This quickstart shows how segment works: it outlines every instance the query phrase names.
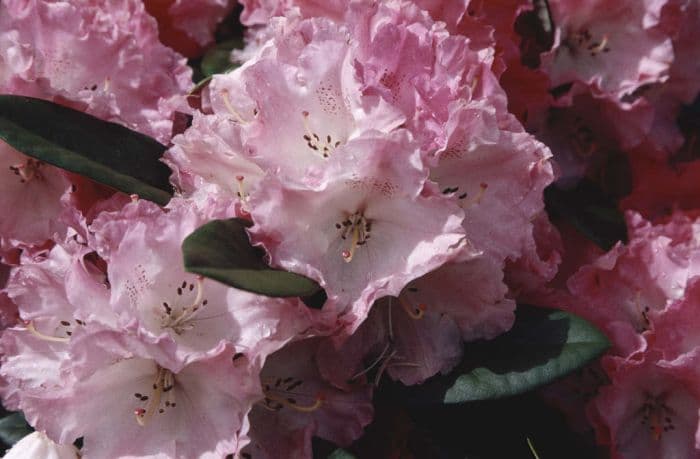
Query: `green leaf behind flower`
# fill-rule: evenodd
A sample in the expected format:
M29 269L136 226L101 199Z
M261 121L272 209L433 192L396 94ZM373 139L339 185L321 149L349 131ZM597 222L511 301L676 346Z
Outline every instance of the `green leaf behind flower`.
M150 137L121 126L51 102L29 97L9 95L0 95L0 138L22 153L53 165L84 176L128 194L136 194L140 197L163 205L168 202L172 194L172 189L169 183L170 169L159 160L167 148Z
M515 324L510 331L490 341L480 341L466 344L463 361L448 375L431 378L422 386L410 389L416 396L417 400L452 404L481 400L496 399L516 395L538 388L583 366L599 356L609 347L609 341L598 329L583 319L565 312L520 305L517 310Z
M214 220L199 228L185 239L182 245L186 270L198 274L214 279L230 286L251 292L273 297L306 297L317 295L322 290L316 282L304 276L270 267L264 260L265 256L263 249L252 246L246 230L252 223L235 218L226 220Z
M225 73L234 69L239 66L230 61L231 51L234 49L238 49L242 48L244 44L242 38L234 38L218 43L206 52L202 59L200 67L203 75L206 77L221 73Z
M6 415L0 419L0 441L8 446L11 446L27 435L34 431L27 423L21 412L16 412Z

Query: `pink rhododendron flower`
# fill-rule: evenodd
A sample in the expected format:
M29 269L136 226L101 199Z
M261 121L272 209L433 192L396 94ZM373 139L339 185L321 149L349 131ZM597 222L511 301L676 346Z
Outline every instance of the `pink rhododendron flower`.
M4 143L0 142L0 208L4 214L0 222L0 244L4 250L20 244L40 243L52 237L54 231L59 230L58 219L62 209L60 198L69 189L69 181L59 170L38 160L26 157Z
M400 109L406 120L406 125L427 153L434 154L436 150L445 146L447 124L451 114L450 106L458 101L468 104L472 98L489 97L480 93L479 80L489 76L484 74L492 52L482 54L470 49L468 38L449 35L442 23L434 23L427 14L411 2L389 1L354 8L348 18L349 23L357 25L353 31L357 41L357 55L354 66L362 79L362 90L364 94L378 94L390 104Z
M695 444L695 434L698 424L698 405L700 399L687 368L670 369L659 366L655 361L653 354L649 354L641 361L622 361L613 374L612 385L603 388L592 403L592 412L599 442L610 445L613 458L653 458L666 457L693 458L700 457L700 453Z
M36 1L26 2L6 0L0 6L0 61L12 68L8 76L0 80L1 91L52 99L57 99L101 118L123 124L165 142L170 138L172 126L172 112L160 112L159 104L186 91L190 85L190 72L181 58L158 41L155 21L146 14L141 2L125 0L114 3L104 2L88 5L70 1L48 3Z
M427 171L422 169L419 153L406 132L398 131L390 135L367 135L343 146L342 160L334 163L319 180L315 188L301 189L286 184L273 177L266 178L250 200L252 218L256 225L250 230L254 241L260 241L270 254L273 264L306 275L319 281L332 300L339 302L338 313L349 314L347 319L354 329L364 318L373 300L386 295L397 295L408 282L434 269L458 254L464 243L461 209L447 199L424 189Z
M16 443L3 457L7 459L22 459L31 458L56 459L79 459L79 453L76 447L72 445L61 445L57 444L40 432L35 432L26 436Z
M248 454L252 457L270 458L279 457L281 450L286 455L311 458L311 436L320 437L345 447L362 434L362 430L372 418L371 389L359 384L346 390L335 388L323 380L316 366L315 354L329 344L327 339L307 339L289 345L269 357L261 373L264 400L254 407L250 415L250 443L244 450L242 456Z
M171 347L162 342L146 343L124 333L106 331L90 334L77 334L70 343L70 356L61 369L63 378L75 379L71 385L28 401L23 408L29 421L59 443L70 443L79 437L85 437L83 451L87 457L147 457L196 458L218 457L237 452L245 442L244 417L260 393L255 367L245 358L239 358L231 345L223 345L185 365L174 358ZM50 412L60 412L61 416L44 416Z
M308 309L297 301L258 297L183 272L180 249L182 239L204 221L204 213L175 199L167 210L143 201L136 201L115 212L102 213L91 225L92 239L101 257L78 239L55 245L45 256L23 259L21 265L13 270L6 290L19 308L22 324L3 332L1 374L5 382L1 390L5 405L23 410L35 428L45 430L53 439L64 444L85 435L85 452L91 457L160 454L170 457L216 457L237 451L245 443L244 418L252 403L261 396L256 364L296 335L309 328ZM142 428L165 408L183 413L169 417L158 427ZM184 419L212 418L212 424L190 425ZM115 413L112 422L95 422L106 413ZM198 444L192 443L189 435L201 428ZM64 413L60 416L47 416L42 413ZM211 412L216 406L221 415Z
M626 245L619 245L590 265L584 266L568 280L568 286L575 299L575 311L597 324L611 336L616 354L626 357L647 347L644 339L655 327L655 317L663 312L670 303L683 297L686 291L688 279L697 273L698 266L692 254L698 249L694 234L696 223L679 213L671 223L654 227L637 215L629 214L630 242Z
M431 177L445 194L452 197L465 211L463 225L470 241L477 250L482 250L498 264L504 263L506 259L515 260L526 255L533 264L541 263L535 247L532 222L543 210L542 191L552 180L551 166L547 160L550 154L547 148L523 132L497 131L489 134L489 138L478 139L470 136L468 123L454 126L447 149L440 157L440 161L431 171ZM470 115L465 111L465 118Z
M250 26L266 24L275 16L282 16L291 9L295 7L299 9L301 14L305 17L329 17L333 19L340 19L351 1L347 0L243 0L240 2L244 7L241 17L241 22L245 25Z
M661 10L667 0L621 1L612 6L601 1L557 0L550 2L553 19L557 29L554 48L546 57L543 64L549 73L553 87L576 81L593 85L604 92L619 97L630 94L643 85L664 81L668 76L669 67L673 59L673 50L670 38L659 25L661 18Z
M119 317L118 323L125 327L135 319L138 323L140 332L154 339L169 336L178 346L177 355L184 359L207 352L223 341L236 342L239 347L252 355L271 344L268 340L282 344L309 325L308 309L298 301L267 298L230 288L220 283L185 272L181 262L181 247L183 239L217 213L198 212L193 205L175 199L165 211L146 201L140 201L128 205L118 212L101 214L91 226L100 254L108 261L107 276L110 287L109 305ZM282 332L277 336L278 326Z
M700 371L698 356L700 352L697 331L698 313L700 309L700 279L696 276L691 280L683 298L679 299L670 305L661 317L655 321L655 326L653 344L658 350L666 367L690 367L696 372Z
M50 3L34 1L26 2L8 0L0 3L0 92L38 97L61 103L110 121L117 122L166 142L171 138L173 112L166 102L181 96L190 85L190 71L178 55L158 42L155 23L144 11L142 3L129 0L114 3L104 2L89 5L67 1ZM4 246L39 244L52 237L54 231L63 228L56 221L65 206L59 201L69 184L63 173L36 160L23 157L0 141L0 160L2 167L0 210L7 216L0 225L0 238Z
M244 153L254 158L265 170L278 171L289 181L301 181L335 157L343 155L338 149L368 130L388 132L400 125L403 119L400 113L376 96L362 96L359 92L359 82L351 65L353 57L348 41L349 31L327 20L316 19L303 21L286 30L263 48L259 56L234 72L215 78L210 87L213 108L216 113L241 124Z
M598 180L607 191L614 195L624 194L626 191L618 176L613 177L619 183L609 184L610 180L606 175L612 175L608 169L613 161L626 162L626 157L620 151L630 151L641 143L650 130L653 118L653 110L647 105L642 103L626 104L619 103L601 94L591 93L589 89L579 84L574 84L566 96L555 105L550 107L541 118L541 124L536 127L538 139L549 146L553 154L558 184L567 188L575 186L582 178L587 177ZM618 189L614 189L611 185L616 185Z
M383 373L408 385L419 384L438 373L446 374L461 360L463 341L492 338L508 330L513 322L514 300L504 298L508 288L498 280L503 270L489 258L472 254L472 259L444 265L435 271L409 283L397 297L383 299L374 306L368 317L356 332L338 348L324 347L319 351L319 364L325 376L340 387L375 369L379 378Z
M250 157L246 157L242 143L240 125L231 122L227 117L207 115L195 113L192 126L184 133L173 139L174 146L166 153L165 159L171 166L174 172L171 179L184 195L190 195L199 190L206 189L226 197L237 197L236 202L244 208L248 193L264 175L264 171Z
M425 433L413 407L390 407L393 427L372 422L374 396L380 408L398 386L415 386L460 367L469 341L494 339L514 325L516 302L552 307L578 314L600 328L612 344L607 355L552 385L543 394L585 435L594 436L616 458L700 458L700 337L700 195L698 191L699 48L700 3L695 0L454 0L240 0L172 0L0 0L0 93L38 97L123 125L169 145L163 160L172 170L173 198L162 207L37 161L0 142L0 395L5 409L22 412L37 432L18 443L8 456L143 458L313 457L313 437L361 452L364 432L391 432L386 455L417 456L405 432ZM242 291L185 270L181 247L186 237L212 220L237 217L251 223L246 234L272 268L308 276L324 290L306 298L273 298ZM227 56L237 67L192 86L192 68L213 41L245 36L246 45ZM590 184L613 201L608 209L544 201L545 190L556 178L559 191ZM626 211L627 237L605 252L606 230L587 239L608 221L609 209ZM81 452L70 444L82 437Z

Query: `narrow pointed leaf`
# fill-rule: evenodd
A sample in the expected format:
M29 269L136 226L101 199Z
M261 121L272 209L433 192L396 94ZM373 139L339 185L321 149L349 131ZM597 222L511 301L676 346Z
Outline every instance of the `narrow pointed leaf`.
M609 341L600 331L587 321L566 312L549 310L522 305L518 309L514 326L510 331L493 340L468 343L465 349L465 356L459 366L450 375L433 378L415 390L417 398L427 402L459 403L481 400L496 399L516 395L538 388L583 366L599 356L609 347Z
M184 262L187 271L205 276L243 290L274 297L307 297L318 293L322 289L316 282L302 275L271 268L264 260L265 255L263 250L251 245L246 230L252 224L242 219L229 219L227 220L215 220L204 225L188 236L183 243Z
M172 189L169 183L170 169L159 160L167 148L152 138L117 124L104 121L90 115L44 100L21 96L0 95L0 138L22 153L58 167L74 172L129 194L134 194L162 205L168 202L172 194Z

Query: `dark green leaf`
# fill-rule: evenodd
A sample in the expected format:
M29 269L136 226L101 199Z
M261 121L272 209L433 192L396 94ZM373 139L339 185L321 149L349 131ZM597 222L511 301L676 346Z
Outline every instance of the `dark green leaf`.
M342 449L337 449L329 455L327 459L356 459L356 457L350 453Z
M25 436L31 433L34 430L29 426L20 412L15 412L0 419L0 440L10 447Z
M553 220L559 218L565 220L592 241L605 250L609 250L619 241L627 242L627 231L625 221L614 200L590 180L584 179L578 183L576 187L567 189L554 184L546 188L544 194L547 211Z
M205 276L243 290L274 297L312 296L322 290L316 282L304 276L272 268L264 261L265 255L263 249L251 246L246 230L251 224L243 219L230 219L226 220L215 220L204 225L187 237L183 243L184 260L187 271Z
M609 346L609 341L599 330L586 321L569 313L520 305L517 310L515 324L510 331L493 340L466 344L464 359L450 375L433 378L415 390L418 398L427 401L441 401L445 403L460 403L472 401L494 399L516 395L540 387L581 367L601 355Z
M155 140L117 124L104 121L87 114L43 100L22 96L0 95L0 138L22 153L59 167L82 175L129 194L134 194L162 205L168 202L172 193L169 181L170 169L159 160L167 148Z
M239 37L216 44L213 48L206 52L202 59L201 66L201 71L205 77L209 77L215 74L224 73L236 68L238 66L230 61L231 50L243 47L243 41Z

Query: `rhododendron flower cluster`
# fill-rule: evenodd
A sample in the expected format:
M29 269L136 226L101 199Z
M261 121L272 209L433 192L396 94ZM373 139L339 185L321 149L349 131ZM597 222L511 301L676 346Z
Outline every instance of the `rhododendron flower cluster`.
M0 112L0 173L0 397L6 410L21 411L34 432L15 444L6 457L105 458L264 458L313 456L312 438L349 448L374 420L376 390L383 383L417 387L461 370L471 342L488 343L512 329L519 302L567 311L597 326L611 343L605 357L586 366L593 382L576 372L541 391L580 430L592 429L614 458L700 458L700 322L700 230L698 84L700 4L697 0L533 0L330 0L152 1L0 0L0 96L33 97L120 125L162 143L161 162L121 154L134 144L110 138L120 156L100 163L100 151L76 168L44 159L64 147L60 137L80 138L80 130L59 133L51 147L26 148L4 132L22 124ZM318 287L315 296L291 296L228 281L221 265L194 271L186 248L198 231L216 220L243 223L248 249L228 260L254 284L283 271ZM162 203L100 183L107 167L120 177L158 166L167 171L173 197ZM199 74L220 50L233 24L243 31L238 49L225 48L225 65L201 79ZM241 246L231 233L215 251ZM561 203L578 192L582 200Z

